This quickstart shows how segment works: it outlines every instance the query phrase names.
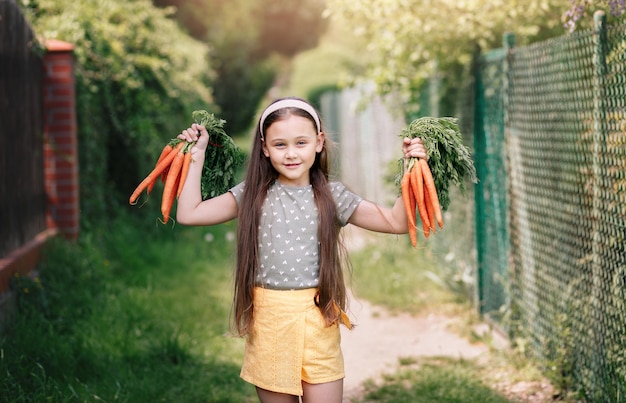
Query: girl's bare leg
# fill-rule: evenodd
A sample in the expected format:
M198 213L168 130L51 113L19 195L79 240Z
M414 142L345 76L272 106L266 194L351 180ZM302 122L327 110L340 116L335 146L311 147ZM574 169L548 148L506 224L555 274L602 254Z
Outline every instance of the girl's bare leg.
M303 397L302 399L303 403L341 403L343 398L343 379L341 379L336 381L318 384L310 384L302 381L303 391Z
M257 393L261 403L297 403L300 401L298 396L281 393L270 391L256 387Z

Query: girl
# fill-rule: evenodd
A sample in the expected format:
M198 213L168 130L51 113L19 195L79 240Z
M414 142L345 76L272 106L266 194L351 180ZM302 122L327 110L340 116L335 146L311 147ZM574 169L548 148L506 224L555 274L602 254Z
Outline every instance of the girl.
M209 140L206 129L194 123L177 137L191 142L197 141L192 150L192 163L177 206L177 221L186 225L214 225L238 218L237 253L234 298L234 326L238 335L246 337L245 355L241 373L243 379L255 385L261 402L298 402L301 395L303 403L342 402L344 372L339 323L352 327L344 312L347 298L342 269L344 250L339 238L341 227L349 223L369 230L403 235L409 231L401 196L390 210L365 200L350 191L341 183L329 180L328 140L325 136L317 111L307 102L298 98L283 98L269 105L259 118L245 181L219 196L202 202L200 184L206 148ZM402 147L405 159L412 157L426 158L426 151L420 139L405 138Z

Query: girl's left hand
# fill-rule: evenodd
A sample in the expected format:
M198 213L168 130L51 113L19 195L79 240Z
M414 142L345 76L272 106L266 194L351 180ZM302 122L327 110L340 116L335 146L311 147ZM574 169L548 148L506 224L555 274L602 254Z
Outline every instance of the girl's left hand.
M428 158L425 146L420 138L413 138L405 137L403 140L403 144L402 149L405 160L407 160L410 158L419 158L426 159Z
M193 156L195 153L204 154L208 144L209 139L209 135L205 127L196 123L193 123L190 128L183 130L177 137L182 140L189 142L196 142L196 143L191 150Z

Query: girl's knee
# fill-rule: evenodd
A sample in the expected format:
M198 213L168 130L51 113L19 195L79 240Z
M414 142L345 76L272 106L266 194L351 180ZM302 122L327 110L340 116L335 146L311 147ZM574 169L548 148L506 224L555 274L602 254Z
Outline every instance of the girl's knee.
M317 384L312 384L304 382L302 383L303 389L303 394L302 403L341 403L343 398L343 379L340 380Z
M292 395L281 393L271 391L257 387L257 394L261 403L296 403L300 402L299 396Z

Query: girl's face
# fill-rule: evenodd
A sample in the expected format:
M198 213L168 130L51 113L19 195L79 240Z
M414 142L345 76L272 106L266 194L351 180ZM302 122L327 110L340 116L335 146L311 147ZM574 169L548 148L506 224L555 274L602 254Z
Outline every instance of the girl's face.
M291 115L284 119L275 121L266 130L263 151L264 155L269 158L272 165L278 172L278 179L282 184L300 187L310 185L309 171L315 161L316 153L321 152L325 141L324 133L317 133L315 126L309 119L299 116Z

